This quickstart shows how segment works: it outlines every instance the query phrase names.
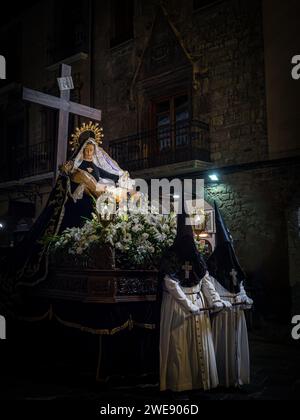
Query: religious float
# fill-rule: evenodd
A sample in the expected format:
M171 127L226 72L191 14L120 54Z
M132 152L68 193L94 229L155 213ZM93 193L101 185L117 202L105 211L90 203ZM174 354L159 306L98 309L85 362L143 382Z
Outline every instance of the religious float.
M114 371L122 372L121 367L116 368L117 355L112 355L120 346L127 350L130 360L121 366L139 365L141 369L137 368L138 374L156 371L158 366L159 284L158 270L162 255L173 244L176 233L176 214L161 215L157 207L149 205L148 197L136 192L133 179L101 148L103 135L102 129L97 124L89 123L77 129L71 140L72 156L60 169L60 175L51 193L46 207L29 234L16 250L14 272L14 288L22 298L17 311L18 319L29 323L53 320L73 331L89 334L99 338L97 379L104 379ZM198 228L198 234L208 225L206 215L202 214L201 222ZM211 243L203 244L199 235L199 245L205 248Z
M17 287L21 294L23 303L18 314L20 321L37 321L54 320L65 327L99 337L100 341L97 379L106 377L102 361L106 354L112 354L112 339L104 345L103 337L113 337L132 332L130 341L131 357L141 360L154 350L159 316L157 299L158 291L158 268L161 257L166 249L173 244L176 233L176 214L164 216L149 206L148 198L136 193L128 173L120 168L101 147L103 133L99 126L91 123L82 125L72 137L73 156L61 169L61 173L51 194L47 206L20 251ZM153 371L153 366L147 369L147 363L142 363L144 371Z
M12 313L18 320L33 323L54 320L64 327L99 338L97 379L102 379L111 374L111 368L105 371L104 367L108 360L114 365L120 358L117 350L130 354L130 363L122 358L122 366L129 364L131 373L134 365L139 364L138 374L157 370L158 358L159 293L159 262L166 249L172 245L176 234L176 215L163 216L150 207L146 197L135 192L133 179L102 149L103 129L97 124L89 123L76 130L70 143L72 154L69 161L62 165L55 185L44 210L29 233L1 263L1 305L10 306L12 296L16 297L14 308L5 308L5 313ZM66 146L63 140L67 131L67 117L69 112L100 120L99 112L70 102L66 110L66 86L62 86L61 97L55 103L61 114L60 120L64 122L60 130L56 163L62 163L62 156L66 156ZM214 249L214 213L212 207L201 214L196 238L202 251L209 256ZM54 103L49 96L24 88L23 99L40 104ZM134 202L133 211L125 211L120 204ZM63 65L63 76L69 76L70 69ZM230 258L230 272L236 281L237 272L233 270ZM117 202L116 208L111 208L111 202ZM118 336L122 337L120 341L113 340ZM116 368L119 374L123 371Z

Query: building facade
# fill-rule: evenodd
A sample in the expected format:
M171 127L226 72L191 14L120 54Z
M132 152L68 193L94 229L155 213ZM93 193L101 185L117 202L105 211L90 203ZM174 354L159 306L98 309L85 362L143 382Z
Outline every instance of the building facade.
M295 102L300 85L291 79L291 59L297 52L294 21L300 6L293 0L287 6L276 0L224 0L218 1L196 0L130 0L74 1L71 8L65 3L54 0L36 2L19 16L2 24L0 54L6 57L8 81L0 81L0 123L1 149L0 220L4 227L0 234L1 245L9 245L20 231L28 229L43 207L54 182L54 164L57 147L57 112L21 101L20 87L25 86L58 96L57 80L60 62L71 64L75 86L71 100L102 110L106 150L135 178L202 178L206 180L206 198L209 203L218 202L235 240L238 255L246 271L260 310L267 318L288 316L292 306L297 307L300 278L300 222L298 117ZM74 115L70 121L70 133L84 120ZM218 173L219 183L210 183L208 177L211 172Z

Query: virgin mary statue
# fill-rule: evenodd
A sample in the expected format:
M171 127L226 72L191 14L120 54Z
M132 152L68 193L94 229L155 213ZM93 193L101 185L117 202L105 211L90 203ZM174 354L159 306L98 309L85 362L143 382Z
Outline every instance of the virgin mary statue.
M85 141L72 161L67 163L62 169L70 180L68 199L65 205L64 216L59 230L62 231L69 227L81 227L86 219L90 218L94 208L94 200L107 191L112 192L118 187L128 183L129 178L129 174L120 168L118 164L101 148L92 137Z
M10 258L1 262L0 286L8 292L17 285L33 286L46 279L48 272L48 251L47 238L55 236L62 232L65 228L79 227L83 225L87 218L91 218L94 207L94 199L100 196L105 191L114 192L115 189L123 189L127 192L134 184L130 179L128 172L122 170L119 166L100 146L102 137L101 129L91 124L84 125L76 138L76 142L73 141L74 153L70 161L63 165L55 186L42 213L22 242L15 247ZM85 135L87 139L81 139Z

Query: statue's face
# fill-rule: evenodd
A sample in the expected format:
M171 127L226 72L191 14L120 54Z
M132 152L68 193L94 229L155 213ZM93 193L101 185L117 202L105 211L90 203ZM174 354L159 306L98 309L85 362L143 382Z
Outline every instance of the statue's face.
M92 161L95 153L95 146L92 144L88 144L85 148L83 154L85 160Z

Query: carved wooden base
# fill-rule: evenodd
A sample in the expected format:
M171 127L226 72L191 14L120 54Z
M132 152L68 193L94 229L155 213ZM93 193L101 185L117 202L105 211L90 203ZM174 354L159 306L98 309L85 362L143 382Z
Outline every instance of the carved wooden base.
M75 301L85 303L108 303L131 302L156 301L158 285L158 275L157 271L128 271L120 270L62 269L53 269L52 267L48 279L35 288L34 293L37 296L49 299Z

